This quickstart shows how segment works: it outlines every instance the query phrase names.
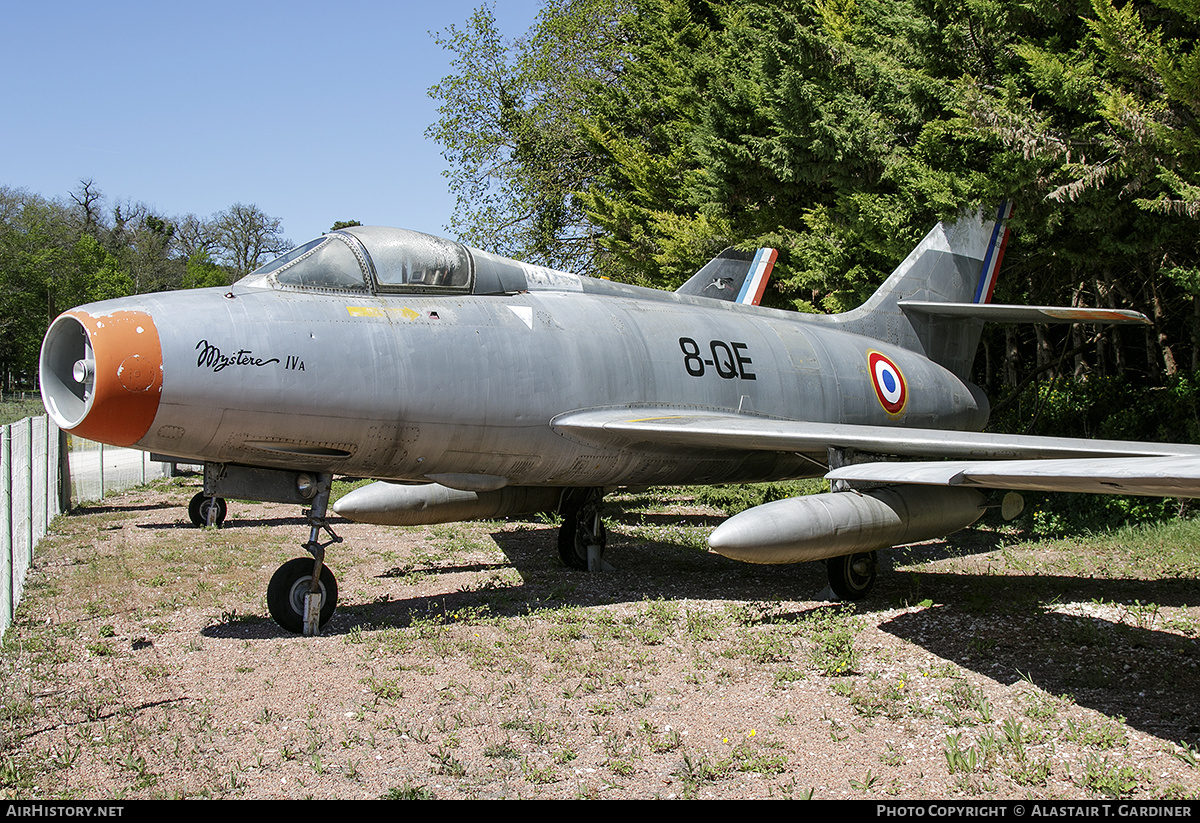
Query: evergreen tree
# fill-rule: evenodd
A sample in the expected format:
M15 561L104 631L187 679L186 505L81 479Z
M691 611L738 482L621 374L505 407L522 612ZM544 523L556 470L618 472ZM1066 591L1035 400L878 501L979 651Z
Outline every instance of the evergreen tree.
M498 253L583 272L592 271L595 245L576 193L585 188L596 167L573 122L577 113L587 109L582 92L590 80L611 78L615 70L621 0L547 0L532 32L520 42L508 43L500 35L489 7L480 7L463 27L451 26L438 36L438 42L451 53L453 73L429 90L430 96L442 101L439 119L426 134L441 143L449 168L446 174L457 203L451 230L465 242Z

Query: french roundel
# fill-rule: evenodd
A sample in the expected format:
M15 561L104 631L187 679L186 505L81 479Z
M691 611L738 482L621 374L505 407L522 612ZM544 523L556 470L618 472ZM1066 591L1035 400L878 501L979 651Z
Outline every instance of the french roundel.
M891 415L898 415L903 412L907 402L907 389L906 382L899 368L887 357L877 352L870 352L868 357L872 380L876 394L885 411Z

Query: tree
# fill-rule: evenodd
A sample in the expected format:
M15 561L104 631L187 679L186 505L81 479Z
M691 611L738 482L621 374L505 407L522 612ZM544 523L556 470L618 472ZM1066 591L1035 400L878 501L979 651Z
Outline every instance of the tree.
M1034 369L1049 376L1138 372L1150 384L1187 366L1200 368L1200 161L1200 47L1200 9L1190 0L1030 0L1020 3L992 0L631 0L625 2L549 2L526 39L506 44L486 7L440 40L454 55L453 72L430 92L443 101L440 120L428 132L443 142L459 204L456 220L473 243L571 269L671 288L725 245L773 245L781 250L769 303L809 310L840 311L862 302L935 220L1010 198L1017 208L997 300L1043 304L1084 303L1140 309L1155 319L1154 333L1043 328L990 330L985 334L981 374L991 392ZM587 25L574 14L591 11Z
M95 198L87 199L92 220L80 220L79 199L73 198L71 206L22 191L0 188L0 378L6 387L12 374L31 380L36 373L39 348L47 326L60 312L82 303L133 294L133 283L121 261L105 248L100 238L108 233ZM97 194L90 184L85 190L91 195Z
M127 296L136 293L134 280L121 265L118 259L100 245L99 241L89 234L83 234L76 241L71 253L70 266L64 276L60 277L56 285L57 299L67 308L87 303ZM47 323L54 317L48 316Z
M78 232L96 235L101 231L102 215L100 208L104 196L92 179L80 180L79 188L71 193L70 197L77 207Z
M586 112L575 120L588 147L598 159L599 170L578 195L592 224L596 242L606 255L599 267L607 277L674 288L704 262L735 241L731 224L718 214L700 212L692 196L692 184L703 169L693 142L701 121L704 100L712 89L715 64L711 57L721 26L715 15L702 4L671 0L644 0L636 5L636 13L623 16L621 70L615 82L596 80L587 86Z
M480 6L463 27L451 26L437 36L437 42L450 52L453 72L429 90L430 96L441 101L438 120L425 134L441 143L456 207L451 229L467 243L503 254L578 271L593 271L596 245L577 195L597 169L594 159L573 121L584 102L586 84L614 77L619 52L621 0L547 0L530 35L514 44L503 41L490 8Z
M187 289L226 286L230 284L231 273L211 260L207 253L199 251L187 259L184 277L181 282L181 288Z
M624 18L626 51L619 83L594 85L580 124L606 163L582 197L600 231L600 243L636 277L665 286L676 285L726 245L780 247L774 303L808 309L841 310L863 299L938 215L952 216L969 197L967 185L931 169L924 156L923 136L948 118L954 95L945 79L930 74L925 49L932 23L909 2L782 2L700 3L681 0L641 0L638 14Z
M292 246L291 242L284 237L281 219L267 216L255 205L236 203L228 209L214 216L212 223L213 248L219 261L225 263L233 270L235 279L248 273L269 259L282 253Z
M59 306L53 287L70 254L71 236L67 209L26 191L0 188L0 295L0 382L8 389L12 377L19 379L33 374L42 333L46 327L48 315L56 314Z
M213 252L216 245L216 240L213 221L202 219L191 213L173 220L174 230L172 240L177 256L187 260L198 254L208 255Z
M1119 9L1108 0L1094 0L1066 13L1049 8L1047 17L1060 25L1036 30L1013 47L1014 58L1005 82L989 87L978 85L967 93L965 111L979 131L979 141L1008 173L1006 183L1024 194L1025 203L1017 223L1023 234L1017 250L1030 292L1137 308L1154 318L1155 330L1143 338L1145 357L1124 352L1119 331L1100 335L1088 365L1079 353L1074 368L1139 372L1151 384L1184 368L1200 368L1200 340L1197 333L1199 277L1195 262L1200 246L1197 199L1200 144L1196 123L1200 69L1195 43L1200 31L1200 8L1178 0L1127 3ZM1192 343L1190 359L1181 351L1184 341Z
M171 290L179 287L184 274L184 260L177 254L174 239L176 231L175 220L156 214L146 205L139 203L123 203L114 207L111 227L107 233L106 248L120 260L132 279L135 292L140 293Z

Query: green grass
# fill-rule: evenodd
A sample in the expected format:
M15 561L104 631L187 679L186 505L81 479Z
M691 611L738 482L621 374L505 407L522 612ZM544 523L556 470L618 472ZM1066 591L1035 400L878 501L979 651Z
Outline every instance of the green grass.
M1067 798L1196 796L1200 786L1193 726L1200 612L1186 601L1194 590L1197 529L1187 521L1070 540L1023 542L1016 536L920 548L882 577L876 598L850 607L812 601L824 580L819 568L747 568L707 554L694 545L705 532L692 489L666 489L622 503L610 534L611 573L589 578L560 567L553 526L499 522L360 531L330 552L344 600L329 634L309 639L280 635L266 615L262 589L279 560L297 555L303 528L296 525L199 530L169 523L194 490L165 482L55 521L14 627L0 650L0 790L11 798L343 796L348 797L812 797L809 757L822 745L837 776L833 791L866 795ZM880 753L863 762L840 755L863 747ZM910 579L920 578L921 601L911 599ZM148 512L174 512L149 525ZM935 758L914 769L919 752Z
M27 417L34 417L46 414L45 409L40 399L27 399L25 400L10 400L0 401L0 425L6 425L20 420Z

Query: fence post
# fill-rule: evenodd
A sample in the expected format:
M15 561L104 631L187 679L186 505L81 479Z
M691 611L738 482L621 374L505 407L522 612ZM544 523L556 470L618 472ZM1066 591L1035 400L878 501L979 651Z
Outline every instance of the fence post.
M27 425L28 460L29 466L27 477L26 499L29 510L29 525L28 532L27 555L24 559L24 567L26 574L32 566L32 560L36 541L34 520L35 520L33 488L33 452L34 434L33 417L28 417L24 421ZM24 580L22 578L22 591Z
M3 517L3 527L0 531L0 609L0 626L4 631L11 623L14 611L13 584L13 539L11 426L6 425L0 428L0 464L2 464L2 475L0 483L0 513Z
M58 488L59 472L58 445L59 447L58 429L47 414L46 433L46 461L47 469L46 484L47 530L49 521L60 513Z
M104 443L100 442L98 451L99 457L99 497L102 501L105 495L104 459Z
M46 532L49 520L45 491L49 466L45 449L46 442L45 431L48 417L30 417L30 490L31 534L34 547ZM30 560L32 565L33 550L31 547ZM42 454L38 455L38 448L42 449Z
M69 512L72 506L71 489L72 478L70 468L70 459L69 436L65 431L58 429L58 459L59 463L58 476L59 512Z

